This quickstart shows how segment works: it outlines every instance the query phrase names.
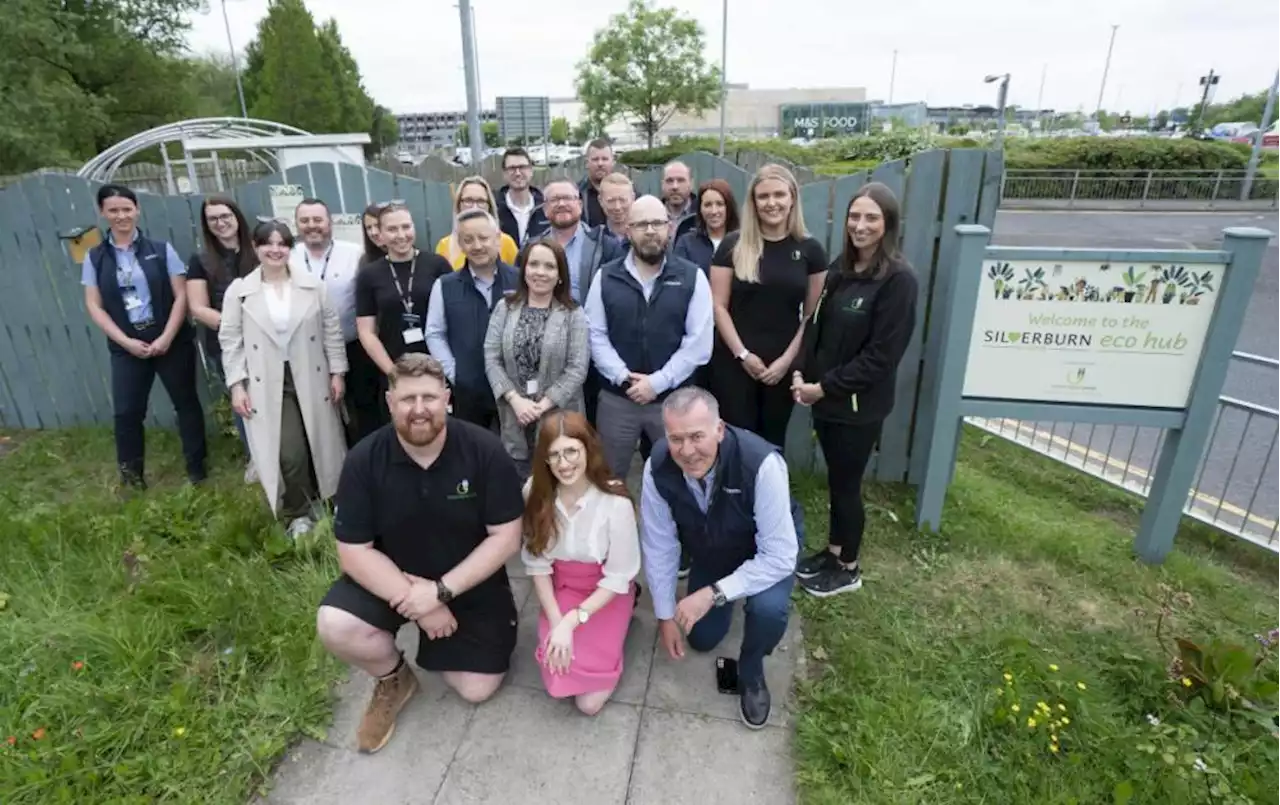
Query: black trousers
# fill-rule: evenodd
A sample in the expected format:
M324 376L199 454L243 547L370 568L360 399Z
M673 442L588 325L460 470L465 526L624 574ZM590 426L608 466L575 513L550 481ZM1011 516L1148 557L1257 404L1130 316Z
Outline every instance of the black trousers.
M346 378L346 406L348 417L346 432L348 447L353 446L370 433L389 421L389 412L385 400L381 372L357 339L346 344L346 353L349 366Z
M736 359L725 350L717 352L709 367L710 390L719 402L722 419L729 424L752 431L781 449L785 448L785 437L794 402L791 394L789 377L784 377L773 387L753 379Z
M862 496L862 480L870 457L879 439L882 422L849 424L815 420L814 427L827 467L830 513L829 546L839 546L840 560L847 564L857 561L865 526L865 512Z
M150 358L138 358L113 346L110 352L116 452L122 480L128 483L140 483L144 480L145 436L144 424L150 394L155 378L159 377L175 408L188 477L193 481L202 481L206 475L207 445L203 410L197 391L197 353L194 341L189 335L180 335L165 354ZM162 334L163 327L158 325L129 335L150 343Z
M453 386L451 390L452 416L495 431L500 427L496 404L490 391Z

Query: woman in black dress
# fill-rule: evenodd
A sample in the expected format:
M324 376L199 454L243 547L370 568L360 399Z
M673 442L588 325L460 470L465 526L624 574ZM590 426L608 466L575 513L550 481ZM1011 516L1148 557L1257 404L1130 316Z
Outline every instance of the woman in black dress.
M751 430L783 449L793 401L787 378L800 350L804 323L815 307L826 277L827 259L823 246L808 234L799 203L797 183L792 173L781 165L764 165L752 180L743 206L741 230L726 235L711 261L710 280L715 306L716 339L710 364L710 389L719 401L724 421Z

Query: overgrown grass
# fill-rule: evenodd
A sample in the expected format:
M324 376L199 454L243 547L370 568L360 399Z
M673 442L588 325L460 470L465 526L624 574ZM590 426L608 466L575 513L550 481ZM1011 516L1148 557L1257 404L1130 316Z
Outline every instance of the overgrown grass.
M1013 445L969 431L965 439L939 537L912 531L913 496L904 487L873 485L864 553L865 589L824 601L802 597L808 672L800 683L796 751L801 799L807 803L1156 803L1277 802L1277 742L1271 717L1227 719L1194 702L1185 705L1187 687L1167 675L1169 653L1156 639L1156 622L1165 607L1164 642L1183 636L1202 644L1215 637L1261 650L1253 635L1276 628L1277 557L1194 524L1185 525L1165 565L1148 568L1133 557L1131 544L1140 504L1126 494ZM812 544L826 538L826 492L816 478L801 479ZM1262 670L1274 681L1274 649Z
M185 485L178 442L169 434L155 433L148 438L149 491L121 501L114 490L113 447L109 431L93 430L14 434L0 465L0 697L0 800L7 803L243 802L289 743L304 734L320 735L331 716L331 684L341 670L314 641L314 609L337 570L328 551L295 552L269 514L259 488L244 486L236 447L230 439L214 439L217 457L210 484L198 490Z

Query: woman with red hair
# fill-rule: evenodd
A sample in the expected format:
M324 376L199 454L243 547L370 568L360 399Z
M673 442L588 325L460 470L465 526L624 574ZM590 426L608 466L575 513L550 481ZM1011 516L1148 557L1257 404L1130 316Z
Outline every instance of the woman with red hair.
M634 579L640 569L640 549L635 509L624 484L611 476L599 438L580 412L557 410L543 416L532 464L532 475L526 486L523 559L542 610L539 619L537 657L547 691L554 698L574 697L578 709L589 716L600 712L616 687L622 672L624 643L635 603Z

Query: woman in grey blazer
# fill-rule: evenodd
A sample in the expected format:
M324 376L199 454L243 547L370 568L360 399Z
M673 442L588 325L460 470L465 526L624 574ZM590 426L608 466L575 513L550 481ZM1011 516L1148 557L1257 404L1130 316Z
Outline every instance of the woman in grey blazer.
M586 314L571 298L568 261L562 247L550 238L527 242L516 259L519 276L516 292L495 306L489 322L484 345L485 370L498 407L503 445L527 478L530 472L529 460L536 440L539 419L552 408L584 412L583 385L590 362Z

